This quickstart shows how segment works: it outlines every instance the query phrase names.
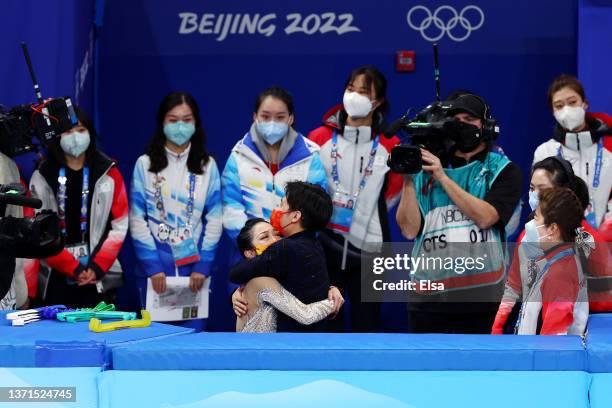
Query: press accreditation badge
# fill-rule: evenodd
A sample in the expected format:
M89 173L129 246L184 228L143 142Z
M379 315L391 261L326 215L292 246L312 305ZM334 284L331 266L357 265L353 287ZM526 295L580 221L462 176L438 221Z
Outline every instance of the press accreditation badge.
M65 247L73 257L78 260L80 264L86 267L89 262L89 248L87 243L80 243L76 244ZM69 284L75 284L77 283L75 279L68 277L67 280Z
M334 231L340 233L348 233L351 225L354 211L355 201L354 196L341 192L337 190L334 194L332 201L333 211L329 226Z
M178 229L172 235L170 243L175 263L178 267L198 262L200 258L196 243L193 237L192 229L187 226Z
M595 204L593 199L591 196L589 204L585 210L585 219L593 228L597 229L597 219L595 211Z

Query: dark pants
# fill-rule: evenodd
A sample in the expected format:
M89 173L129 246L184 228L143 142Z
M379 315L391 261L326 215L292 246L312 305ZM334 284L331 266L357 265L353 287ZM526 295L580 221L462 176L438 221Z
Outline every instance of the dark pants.
M332 285L339 286L343 291L343 295L348 301L348 311L346 305L340 312L338 316L329 322L329 330L335 332L342 332L346 331L347 318L350 318L350 331L364 333L381 331L381 302L362 302L361 289L362 285L361 272L361 251L349 244L350 250L344 271L342 267L342 245L328 237L320 237L326 256L326 264Z
M439 310L439 306L434 310L427 310L426 305L421 305L420 310L408 309L410 333L436 333L459 334L490 334L492 325L496 314L496 309L489 307L489 303L481 303L483 310L479 312L473 310L473 306L480 304L470 303L455 303L444 305L448 307L448 311Z

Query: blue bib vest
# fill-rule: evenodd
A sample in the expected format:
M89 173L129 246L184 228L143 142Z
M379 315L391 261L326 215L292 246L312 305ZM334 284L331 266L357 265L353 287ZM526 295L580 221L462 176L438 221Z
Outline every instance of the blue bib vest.
M414 240L413 258L419 257L423 258L421 265L412 275L412 279L418 281L426 280L438 284L436 293L496 284L504 277L505 259L501 233L497 228L481 229L453 203L439 182L433 180L432 176L421 171L413 177L419 206L423 219L422 233ZM510 162L507 157L490 151L483 162L476 160L457 169L445 169L446 174L465 191L479 199L483 199L501 172ZM426 295L428 291L417 291Z

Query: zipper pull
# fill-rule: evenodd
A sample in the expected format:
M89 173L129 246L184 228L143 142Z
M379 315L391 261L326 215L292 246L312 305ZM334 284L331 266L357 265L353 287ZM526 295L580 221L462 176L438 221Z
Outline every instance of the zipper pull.
M360 158L360 174L363 173L363 164L364 158L362 155Z
M590 163L586 162L586 174L588 178L589 175L589 164Z
M359 134L359 129L357 126L356 133L356 137L355 142L356 146L358 144Z

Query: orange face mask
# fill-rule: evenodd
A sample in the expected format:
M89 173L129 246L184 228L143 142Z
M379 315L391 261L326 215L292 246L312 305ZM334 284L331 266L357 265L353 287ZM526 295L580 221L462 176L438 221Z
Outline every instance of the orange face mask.
M284 211L276 209L274 209L271 214L270 219L270 223L274 229L276 229L283 237L284 235L284 229L288 226L298 221L291 222L283 226L281 223L281 217L286 214L287 214L293 211Z
M271 244L267 244L263 245L259 245L254 247L253 250L255 251L257 255L261 255Z

